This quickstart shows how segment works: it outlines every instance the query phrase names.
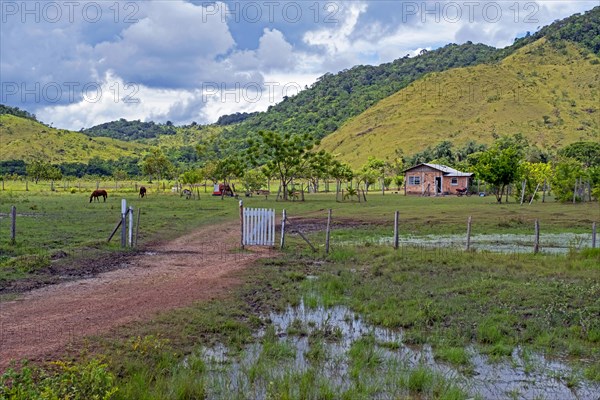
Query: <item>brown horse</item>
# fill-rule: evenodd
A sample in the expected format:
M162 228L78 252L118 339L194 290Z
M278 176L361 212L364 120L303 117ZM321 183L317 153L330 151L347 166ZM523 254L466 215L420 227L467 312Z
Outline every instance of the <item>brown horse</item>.
M142 199L146 195L147 189L143 186L141 186L139 190L139 195Z
M95 199L98 201L99 201L99 197L102 196L105 202L108 195L106 190L94 190L91 195L90 198L90 204L94 198Z

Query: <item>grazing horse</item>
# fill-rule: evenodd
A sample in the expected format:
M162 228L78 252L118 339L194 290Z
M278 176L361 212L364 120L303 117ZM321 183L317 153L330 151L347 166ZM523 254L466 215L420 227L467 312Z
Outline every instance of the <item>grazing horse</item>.
M91 195L90 198L90 204L95 198L99 203L99 197L102 196L105 202L108 195L106 190L94 190Z
M139 195L142 199L146 195L147 189L143 186L141 186L139 190Z

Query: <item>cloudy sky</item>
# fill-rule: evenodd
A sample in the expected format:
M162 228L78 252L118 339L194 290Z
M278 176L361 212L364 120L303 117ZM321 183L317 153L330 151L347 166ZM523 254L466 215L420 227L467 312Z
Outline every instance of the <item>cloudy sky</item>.
M220 2L175 0L153 1L18 1L0 0L0 103L16 106L34 113L43 121L57 127L76 130L120 118L179 123L213 123L221 114L261 111L311 84L321 75L346 69L358 64L380 64L407 55L415 55L422 49L434 49L449 43L479 42L502 48L528 31L533 32L557 19L588 10L599 4L599 0L537 1L316 1L226 1Z

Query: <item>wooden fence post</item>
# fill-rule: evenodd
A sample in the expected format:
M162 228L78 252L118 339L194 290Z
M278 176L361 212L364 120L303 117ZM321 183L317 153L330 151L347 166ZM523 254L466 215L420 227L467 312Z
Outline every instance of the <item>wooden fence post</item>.
M537 218L535 221L535 229L534 254L537 254L539 251L539 246L540 232L540 228L539 221Z
M241 236L240 241L242 251L244 248L244 213L243 202L241 199L239 202L240 223L240 230Z
M328 215L326 233L326 237L325 250L326 254L329 254L330 244L330 235L331 225L332 209L329 209L328 211Z
M138 208L138 212L136 226L135 242L134 242L136 247L138 243L139 230L140 220L141 208Z
M399 247L399 211L395 211L394 224L394 249L396 249L396 251Z
M16 206L12 206L11 209L11 238L10 243L14 245L16 242Z
M472 216L470 216L468 217L467 226L467 230L466 247L466 251L470 251L471 237L472 218Z
M286 220L287 216L286 214L286 210L284 209L282 213L282 219L281 234L280 245L280 249L282 249L284 248L285 238L285 232Z
M597 231L596 222L593 222L592 227L592 248L595 248L596 246L596 241Z
M542 203L545 203L546 192L547 188L547 179L544 179L543 188Z
M536 195L539 188L540 184L538 183L531 198L529 202L529 205L531 205L534 199L535 195Z

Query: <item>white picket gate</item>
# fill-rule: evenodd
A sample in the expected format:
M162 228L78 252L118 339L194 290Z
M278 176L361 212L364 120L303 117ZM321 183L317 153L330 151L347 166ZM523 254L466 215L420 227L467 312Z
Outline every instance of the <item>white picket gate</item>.
M243 232L242 245L274 246L275 242L275 209L270 209L243 208Z

